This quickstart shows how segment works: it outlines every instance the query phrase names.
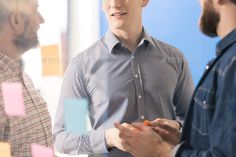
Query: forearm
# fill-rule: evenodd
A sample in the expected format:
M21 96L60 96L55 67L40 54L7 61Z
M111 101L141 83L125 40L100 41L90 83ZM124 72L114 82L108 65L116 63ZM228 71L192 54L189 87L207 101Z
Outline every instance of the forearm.
M65 131L62 131L54 135L55 144L55 148L61 153L69 154L73 155L84 154L103 153L104 153L108 152L106 148L104 137L104 132L103 130L99 131L98 130L94 130L82 135L69 133Z

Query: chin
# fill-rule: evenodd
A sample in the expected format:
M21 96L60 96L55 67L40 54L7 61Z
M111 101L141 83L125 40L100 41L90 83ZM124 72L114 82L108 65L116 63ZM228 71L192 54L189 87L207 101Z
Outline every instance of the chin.
M117 23L116 25L112 25L112 29L119 29L123 30L124 29L124 25L119 24L119 26Z

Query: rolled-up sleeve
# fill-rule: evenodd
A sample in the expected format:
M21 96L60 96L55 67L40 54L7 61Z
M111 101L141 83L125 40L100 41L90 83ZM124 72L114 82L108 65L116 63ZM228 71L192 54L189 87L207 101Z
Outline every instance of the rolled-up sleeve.
M178 60L179 66L179 79L175 89L173 104L174 104L176 108L175 109L177 118L182 122L183 122L186 112L190 104L191 98L192 100L192 95L195 87L194 86L190 70L186 59L182 55L182 60L180 63Z
M106 146L105 141L104 130L92 130L84 134L78 134L66 132L64 122L64 110L63 103L65 99L70 98L88 98L84 82L83 76L83 72L82 61L79 55L72 61L66 71L62 85L59 101L55 118L55 122L53 131L54 143L56 150L62 153L74 155L79 154L103 153L108 152Z

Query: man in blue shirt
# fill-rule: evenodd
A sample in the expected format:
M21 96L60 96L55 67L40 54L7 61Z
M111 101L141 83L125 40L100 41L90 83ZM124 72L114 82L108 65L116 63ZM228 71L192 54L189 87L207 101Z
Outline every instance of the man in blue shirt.
M236 0L200 0L202 8L202 15L200 19L200 27L203 33L211 37L219 36L221 39L216 46L216 58L209 62L204 73L195 90L185 121L181 140L179 144L174 146L162 140L162 138L166 138L168 132L172 132L167 127L162 130L153 123L152 123L152 128L141 124L136 124L132 125L126 124L116 124L116 126L120 131L120 137L123 139L124 149L137 157L167 157L171 156L182 157L236 157L236 71ZM155 131L156 131L160 134L158 135Z
M123 151L123 146L119 137L119 130L114 127L113 123L117 121L123 123L141 122L145 120L153 120L157 118L167 118L162 120L166 121L178 131L180 126L176 120L183 120L191 99L192 93L194 88L187 62L183 55L177 48L156 39L149 35L142 26L142 8L148 4L148 0L103 0L103 9L106 15L109 25L109 29L105 36L93 44L82 53L78 54L68 68L64 78L58 108L56 115L54 131L55 147L60 152L68 154L89 154L90 157L100 156L119 157L131 157L131 154ZM89 107L88 111L92 129L84 134L67 132L64 122L64 111L63 104L65 100L71 98L86 98L89 102Z

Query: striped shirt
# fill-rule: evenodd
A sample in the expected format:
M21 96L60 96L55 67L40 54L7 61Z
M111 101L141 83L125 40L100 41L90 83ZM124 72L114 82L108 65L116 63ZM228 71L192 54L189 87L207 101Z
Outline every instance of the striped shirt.
M46 146L52 146L53 142L52 140L51 125L51 121L49 113L47 109L46 103L35 88L31 80L23 71L23 67L22 62L16 61L12 59L0 52L0 83L5 82L20 82L22 85L22 89L24 101L26 116L22 117L15 117L17 116L10 117L5 113L4 108L2 90L0 86L0 142L6 142L10 143L11 147L11 153L12 157L31 157L31 144L35 143ZM14 96L11 97L14 99Z

